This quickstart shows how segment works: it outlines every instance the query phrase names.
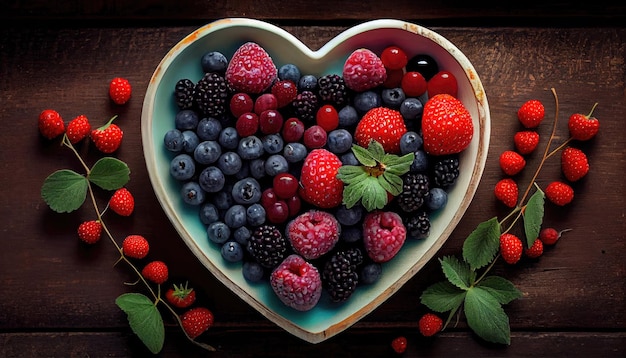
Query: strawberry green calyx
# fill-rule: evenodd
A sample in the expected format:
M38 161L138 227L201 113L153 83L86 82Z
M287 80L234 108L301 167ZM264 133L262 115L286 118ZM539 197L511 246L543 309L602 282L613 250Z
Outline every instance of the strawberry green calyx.
M113 122L118 116L119 115L114 115L113 117L109 119L109 121L97 129L101 131L107 129Z
M402 192L403 182L401 176L408 172L414 159L414 153L409 153L402 156L385 153L383 146L373 139L369 144L367 149L357 145L352 145L352 151L361 165L356 166L345 165L338 169L337 178L344 182L343 204L350 209L360 201L367 211L371 211L384 208L389 199L389 194L396 196Z

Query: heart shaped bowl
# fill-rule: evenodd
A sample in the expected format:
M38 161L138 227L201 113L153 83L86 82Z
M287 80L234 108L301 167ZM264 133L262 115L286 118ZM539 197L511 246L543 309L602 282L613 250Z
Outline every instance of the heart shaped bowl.
M318 343L343 331L371 312L397 291L429 261L442 246L462 217L469 205L479 184L487 156L490 134L490 115L485 91L473 66L460 50L439 34L418 25L391 19L372 20L353 27L340 34L316 51L310 49L291 34L280 28L262 21L242 18L230 18L216 21L198 29L184 38L169 51L159 64L150 81L143 105L141 126L144 152L151 183L163 209L186 244L210 272L227 287L268 319L292 334L310 343ZM220 256L220 247L207 239L206 226L199 220L198 208L184 204L180 194L181 184L169 175L169 166L173 155L164 148L163 139L166 132L174 127L174 119L178 110L173 99L173 89L178 80L187 78L197 82L203 74L200 64L201 55L209 51L220 51L229 58L242 43L250 41L260 44L270 55L278 67L289 62L298 65L303 74L323 75L332 73L341 74L344 61L354 49L367 48L379 54L386 46L395 45L403 48L409 57L419 53L429 54L437 61L439 68L452 72L458 80L458 97L471 113L474 125L474 135L470 145L460 156L460 176L449 194L447 206L431 218L430 236L422 240L408 240L395 258L384 264L382 277L375 284L359 286L354 294L343 304L332 303L325 293L315 308L306 312L299 312L284 305L276 296L267 282L249 283L243 277L240 263L228 263Z

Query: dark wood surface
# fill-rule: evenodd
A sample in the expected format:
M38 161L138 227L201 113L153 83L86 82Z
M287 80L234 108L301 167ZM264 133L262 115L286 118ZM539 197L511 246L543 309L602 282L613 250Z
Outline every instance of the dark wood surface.
M235 5L231 2L178 1L176 6L138 0L129 5L108 1L54 3L42 1L4 3L1 18L18 20L14 26L4 21L0 33L0 150L2 201L0 208L0 357L56 356L60 357L143 356L150 354L129 329L125 316L113 302L119 294L134 290L123 283L135 280L124 265L113 266L118 254L106 240L90 248L79 243L75 231L80 222L92 216L87 207L69 215L52 213L39 196L44 177L58 169L80 167L68 150L42 139L36 128L37 115L44 109L54 108L68 120L81 113L98 122L118 113L126 138L116 156L128 163L132 172L128 187L136 196L135 214L128 218L108 218L107 223L118 238L137 232L152 240L151 256L168 262L173 280L190 280L199 291L199 300L214 311L217 324L200 339L219 349L210 355L188 342L166 316L166 342L161 356L269 357L298 356L393 356L388 343L399 333L410 339L406 356L626 356L626 291L624 183L626 164L626 84L626 28L622 27L625 7L605 4L539 5L507 9L452 6L445 1L419 7L400 0L394 9L379 9L373 1L347 1L347 7L322 13L300 3L259 1ZM566 118L574 112L587 112L595 101L600 103L594 114L602 121L599 136L584 145L592 169L586 178L575 184L576 198L567 208L546 207L546 225L574 229L537 261L525 260L514 266L496 265L494 271L513 281L525 296L505 307L512 329L512 344L507 347L489 345L474 336L463 322L431 339L420 338L416 322L426 309L418 303L422 290L443 277L435 258L383 305L349 329L320 344L312 345L288 334L257 313L211 276L186 247L161 209L148 179L141 144L140 121L142 102L151 74L168 49L201 24L226 16L260 17L283 27L315 49L349 26L371 18L394 17L427 24L458 46L473 63L485 87L491 111L492 131L490 151L483 178L471 207L437 256L460 254L463 239L482 221L507 211L493 199L492 188L502 176L497 159L500 152L512 148L512 135L520 128L514 115L521 103L534 97L544 102L549 120L554 117L554 101L549 88L556 88L560 101L559 141L566 140ZM108 82L114 75L128 78L133 85L133 98L122 108L111 104L106 94ZM538 181L544 184L559 175L559 160L550 160ZM78 148L88 158L97 158L93 148ZM534 154L528 164L534 168L539 158ZM539 130L547 136L549 124Z

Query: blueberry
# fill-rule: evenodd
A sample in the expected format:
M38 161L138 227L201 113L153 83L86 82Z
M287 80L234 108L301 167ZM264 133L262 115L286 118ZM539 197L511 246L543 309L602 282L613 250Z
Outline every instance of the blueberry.
M206 202L200 207L199 214L200 219L203 224L208 225L219 220L220 216L219 217L219 212L216 206L210 202Z
M402 155L407 154L416 151L422 147L423 141L422 137L417 133L413 131L408 131L401 137L400 142L400 150Z
M421 117L423 110L423 103L419 99L415 98L406 98L402 103L399 110L402 116L406 122L414 121Z
M307 150L303 143L295 142L294 143L290 143L285 146L283 151L283 155L289 163L296 163L301 161L305 158L307 154Z
M184 201L188 204L196 206L201 204L205 201L206 193L197 182L191 181L184 184L181 189L181 195Z
M350 226L352 227L342 227L342 230L340 236L341 240L348 243L354 243L359 241L362 237L362 232L361 228L354 226Z
M235 128L233 127L226 127L221 130L218 140L218 142L225 150L235 150L238 146L240 138Z
M254 227L259 226L265 223L266 217L266 212L264 208L261 204L256 203L249 206L246 210L247 224Z
M234 241L229 241L222 245L220 252L222 257L229 262L238 262L243 260L244 255L243 250L241 246L238 242Z
M438 187L430 189L429 193L426 197L425 203L430 210L435 211L441 209L446 206L448 197L447 192L443 189Z
M309 74L302 76L298 82L297 81L298 89L299 94L303 91L309 91L314 92L317 88L317 84L318 80L316 76Z
M256 179L252 178L245 178L236 182L233 186L232 190L232 194L233 200L237 203L246 205L255 203L259 201L261 197L262 191L261 187L259 183Z
M219 211L224 212L231 206L234 204L234 200L232 196L232 186L228 185L218 192L214 194L212 198L212 202L216 207Z
M358 93L354 96L354 106L357 112L362 115L371 109L377 107L381 106L382 102L381 98L379 94L373 91L366 91Z
M198 136L201 140L208 140L217 141L222 130L222 125L220 121L214 118L202 118L197 125L196 132Z
M295 84L299 83L299 81L301 77L301 72L299 68L295 65L290 63L282 66L278 69L278 78L281 80L289 80L293 82Z
M327 144L329 151L330 151L336 154L341 154L347 152L351 148L353 143L351 134L348 130L344 129L335 129L328 133Z
M243 164L242 160L237 153L231 151L227 151L229 152L222 153L217 161L217 165L220 170L226 175L232 175L236 174L241 171Z
M233 232L233 237L235 241L242 245L247 245L248 241L252 234L251 230L246 226L242 226L238 228Z
M224 73L226 70L228 65L228 61L226 57L222 53L215 51L211 51L204 54L201 58L201 67L205 73L211 72L215 72Z
M202 170L199 177L199 183L202 188L206 191L212 193L219 192L223 188L225 183L225 179L224 175L219 168L213 166L209 166Z
M372 284L376 282L380 277L382 273L382 265L378 263L369 263L362 267L360 278L360 282L364 284Z
M206 140L198 144L193 153L195 160L199 163L203 165L208 165L213 163L217 161L222 153L220 145L215 141Z
M164 143L165 147L168 151L175 152L179 152L183 150L183 135L181 131L177 129L170 129L164 136Z
M237 148L237 152L241 158L245 160L249 160L256 159L260 157L264 154L263 143L258 137L253 135L243 138L240 140Z
M289 165L285 157L279 154L273 154L266 159L264 165L266 174L272 177L280 173L284 173L289 171Z
M246 224L246 208L242 205L238 204L234 205L227 209L224 216L224 221L227 226L232 229L236 229Z
M237 173L234 174L234 178L237 180L240 180L247 177L251 176L250 169L250 162L246 161L242 161L242 165L240 169Z
M248 261L243 263L242 268L242 273L244 277L247 281L253 282L259 282L263 279L264 275L264 269L259 263L252 261Z
M422 150L418 150L414 152L414 160L410 167L410 171L416 173L423 173L427 171L428 169L429 162L428 155Z
M350 105L346 105L340 109L338 113L339 121L339 127L349 127L356 124L359 120L359 116L356 109Z
M224 222L218 221L208 225L207 230L207 235L209 240L213 242L218 244L222 244L229 240L231 234L231 230Z
M363 214L363 207L360 205L356 205L348 209L345 205L340 205L335 212L335 216L338 222L343 225L350 226L356 225L361 219Z
M254 159L248 162L249 164L249 168L250 176L256 179L260 179L264 177L265 177L266 173L265 168L265 162L264 160L259 158L260 159Z
M199 120L198 114L194 111L189 109L178 111L175 117L175 128L182 131L189 130L196 130Z
M381 97L383 105L390 108L394 109L398 109L406 98L404 91L400 88L386 88L382 90Z
M181 181L185 181L191 179L195 173L195 163L192 157L187 154L183 153L174 157L170 162L170 175L175 179Z
M198 137L194 131L190 130L186 130L182 132L183 138L183 150L188 153L193 153L195 149L198 145L200 141Z
M276 134L268 134L262 138L263 147L265 152L269 154L276 154L282 151L284 146L284 142L281 135Z
M352 151L351 151L341 155L340 160L341 161L343 165L350 165L357 166L361 165L355 155Z

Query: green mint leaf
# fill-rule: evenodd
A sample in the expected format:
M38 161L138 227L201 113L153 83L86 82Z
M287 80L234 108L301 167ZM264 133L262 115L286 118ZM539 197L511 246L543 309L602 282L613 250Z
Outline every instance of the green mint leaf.
M448 281L443 281L430 285L426 290L425 289L420 297L420 302L435 312L445 312L458 309L463 302L465 298L466 291L460 289L452 284Z
M441 264L443 272L446 277L450 283L459 288L463 290L467 290L474 283L476 276L475 271L471 270L468 264L459 260L455 257L451 256L446 256L439 260Z
M367 149L370 153L372 157L372 158L376 160L376 162L382 162L384 158L385 155L384 148L380 142L373 140L371 140L369 144Z
M495 297L489 291L477 286L469 289L466 293L464 303L464 311L469 327L479 336L485 340L490 342L502 344L510 344L510 329L508 317Z
M501 304L506 304L514 300L522 297L522 293L513 285L513 283L506 279L498 276L487 276L481 280L477 286L487 291Z
M398 175L392 174L386 171L382 175L378 177L378 181L381 186L388 192L395 196L399 195L403 190L403 181Z
M531 247L536 239L538 238L542 223L544 214L544 210L545 196L544 192L537 187L537 191L530 197L523 213L523 220L527 245L527 247Z
M41 195L43 199L50 208L56 212L61 213L71 212L77 209L84 203L88 188L88 182L85 177L71 170L63 169L53 173L46 178L41 189Z
M376 166L377 164L376 158L372 156L372 153L366 149L357 145L353 145L352 150L355 156L360 163L365 166L372 167Z
M479 224L475 230L468 236L463 245L463 257L473 270L486 266L493 260L497 253L499 248L499 239L501 232L501 227L496 216L493 218Z
M127 293L119 296L115 302L127 315L130 327L133 331L141 340L148 349L154 354L159 353L162 349L165 337L165 333L164 324L160 313L156 306L149 298L142 294L134 293Z
M402 156L399 156L391 154L386 154L383 159L384 167L385 172L386 172L400 176L404 174L410 170L410 167L414 160L414 153L409 153Z
M362 195L361 202L367 211L372 211L378 209L383 209L387 202L388 197L386 192L383 188L378 182L377 178L369 176L366 180L362 181L362 190L361 188Z
M129 180L130 170L126 163L116 158L110 157L103 157L95 163L87 177L89 181L105 190L115 190L124 186Z

